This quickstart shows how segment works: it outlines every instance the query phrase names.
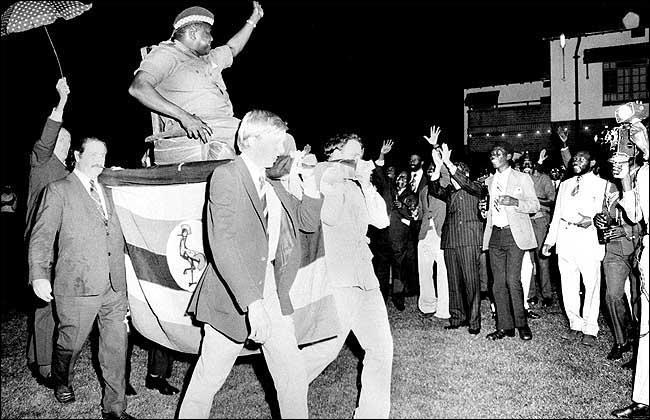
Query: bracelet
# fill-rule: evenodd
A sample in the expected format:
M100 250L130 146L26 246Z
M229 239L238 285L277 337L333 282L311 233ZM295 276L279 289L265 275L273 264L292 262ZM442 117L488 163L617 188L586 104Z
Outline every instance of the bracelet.
M246 22L246 24L248 24L252 26L254 29L256 26L256 24L250 19L249 18Z

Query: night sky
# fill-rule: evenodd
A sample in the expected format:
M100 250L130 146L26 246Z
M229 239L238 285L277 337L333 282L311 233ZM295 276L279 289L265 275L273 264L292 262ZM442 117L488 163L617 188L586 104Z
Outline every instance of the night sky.
M641 15L641 25L649 24L646 2L629 0L540 2L404 1L363 2L359 1L290 1L262 0L265 15L248 43L224 77L238 118L251 108L267 108L285 118L299 146L310 143L317 148L325 137L341 131L356 131L368 140L367 157L375 157L382 138L393 138L398 142L392 156L395 161L414 149L426 151L426 143L421 137L432 123L443 126L443 139L460 152L463 132L462 100L464 87L538 80L549 75L548 37L623 28L622 17L630 10ZM143 139L152 132L148 111L128 95L127 89L140 60L139 48L170 38L173 17L187 6L201 5L215 12L214 46L223 44L243 25L253 9L250 1L183 1L169 2L132 0L116 2L96 1L88 12L70 21L59 20L49 27L72 91L63 121L74 137L94 135L108 140L110 163L134 168L143 151ZM0 39L1 62L2 182L13 182L21 189L26 179L27 155L58 98L55 88L59 70L43 28L23 32ZM12 2L1 2L3 10Z

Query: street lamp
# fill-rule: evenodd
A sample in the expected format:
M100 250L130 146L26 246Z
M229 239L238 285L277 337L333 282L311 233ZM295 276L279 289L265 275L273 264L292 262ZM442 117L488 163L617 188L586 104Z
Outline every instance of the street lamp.
M560 48L562 48L562 81L564 82L566 79L565 69L564 62L564 47L566 47L566 38L563 33L560 36Z

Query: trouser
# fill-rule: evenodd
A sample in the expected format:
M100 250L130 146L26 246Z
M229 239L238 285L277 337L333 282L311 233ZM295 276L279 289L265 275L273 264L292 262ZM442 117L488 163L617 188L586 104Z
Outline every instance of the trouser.
M372 262L375 274L379 281L381 292L384 298L387 299L391 293L391 266L393 258L392 249L387 228L382 229L378 229L373 226L369 226L368 235L370 239L369 246L373 255Z
M538 246L532 253L533 259L535 264L536 270L535 276L531 282L530 289L528 294L528 298L537 297L541 294L541 298L553 298L553 292L551 283L550 266L550 259L542 254L542 250L545 238L548 231L550 221L549 216L545 216L537 218L531 220Z
M582 254L578 255L564 254L558 254L558 261L559 270L561 275L561 287L564 307L571 329L581 331L585 334L596 336L599 330L598 319L600 304L600 297L601 263L599 259L589 255ZM580 312L580 280L581 274L584 287L584 299L582 316Z
M56 325L51 303L47 303L38 298L37 300L33 320L28 337L27 355L29 364L33 364L38 368L39 372L44 378L50 375L53 349L54 332Z
M152 376L159 377L170 378L172 373L173 365L173 359L171 351L165 347L151 341L150 346L151 346L148 352L148 359L147 374Z
M481 250L479 245L444 249L444 255L445 263L448 268L450 325L457 326L466 320L469 324L469 328L476 329L480 328L480 293L479 262Z
M354 334L364 351L360 394L354 418L388 418L390 411L391 385L393 354L393 342L386 310L379 289L366 290L356 287L342 287L333 289L338 315L342 327L341 332L337 337L304 347L300 351L304 359L309 382L313 381L338 355L350 331Z
M520 279L521 277L522 290L524 298L524 307L527 311L529 309L529 305L526 297L528 296L533 282L534 268L532 252L527 250L522 258L521 273Z
M104 384L104 395L102 401L103 411L119 415L126 409L125 386L125 373L127 346L127 333L125 321L128 303L125 291L115 292L110 285L106 292L97 296L72 297L55 295L55 309L59 320L57 340L53 358L52 373L55 385L72 385L75 365L83 346L91 331L95 320L97 320L99 335L98 357Z
M418 306L421 312L426 313L435 313L435 317L446 319L450 318L449 309L449 289L447 271L443 252L440 246L441 241L440 237L433 227L427 231L425 238L421 239L418 244L418 268L419 286L420 292L418 300ZM434 264L436 268L435 284L434 282Z
M629 277L629 288L633 305L637 302L638 278L634 270L632 270L633 264L634 254L628 255L621 255L621 245L620 241L613 241L606 245L606 253L603 262L603 267L605 276L606 290L605 302L610 316L613 336L617 345L626 345L632 338L631 334L635 333L634 325L630 308L625 292L625 284Z
M649 345L649 309L648 291L650 283L648 277L650 274L649 266L648 239L647 234L644 240L644 247L639 264L639 269L641 273L641 286L642 292L640 298L641 302L640 331L633 392L632 400L635 402L649 405L649 356L650 352Z
M524 304L524 297L521 282L521 266L525 251L518 247L508 226L502 229L493 227L489 244L489 257L493 281L493 294L497 317L497 329L511 329L515 327L519 328L527 326L527 319Z
M261 347L268 369L273 379L282 418L308 418L307 400L308 384L305 373L305 367L299 353L292 318L282 315L278 298L276 293L274 297L265 295L263 302L271 323L272 334ZM244 344L235 342L208 324L204 324L200 353L189 383L179 409L179 418L209 418L215 394L219 391L229 374ZM386 308L380 297L382 307Z

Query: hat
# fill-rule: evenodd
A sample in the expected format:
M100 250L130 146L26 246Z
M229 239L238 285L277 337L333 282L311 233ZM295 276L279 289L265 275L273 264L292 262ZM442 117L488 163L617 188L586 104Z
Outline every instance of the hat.
M203 22L213 26L214 19L214 15L208 10L203 7L195 6L186 9L179 13L174 20L173 25L174 31L185 25L192 23L199 22Z

